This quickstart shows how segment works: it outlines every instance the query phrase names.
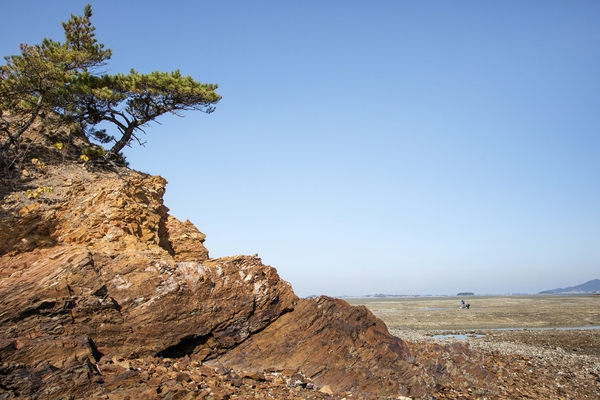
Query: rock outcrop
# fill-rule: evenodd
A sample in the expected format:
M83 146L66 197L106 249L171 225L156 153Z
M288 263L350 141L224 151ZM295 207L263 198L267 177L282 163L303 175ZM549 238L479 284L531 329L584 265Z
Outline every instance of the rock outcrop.
M385 324L363 306L351 306L343 300L321 296L315 299L301 299L292 313L286 314L250 339L218 358L219 362L238 369L259 371L271 369L296 371L311 378L317 386L329 385L335 393L349 393L356 396L372 395L377 397L422 396L434 389L439 389L451 382L459 382L467 387L478 387L485 393L486 382L491 383L495 380L482 367L482 356L462 346L453 347L410 345L398 338L390 335Z
M203 244L204 236L188 220L184 223L167 214L168 209L161 203L166 180L128 171L125 176L98 176L82 171L71 170L71 174L62 175L65 187L54 176L52 196L45 201L25 202L14 201L8 209L10 217L4 219L0 247L4 255L0 260L0 303L3 311L0 315L0 334L2 338L73 337L90 338L100 355L172 355L197 354L204 358L215 355L239 343L291 309L297 299L288 283L281 280L273 268L263 265L257 257L241 256L210 260Z
M493 393L498 378L486 370L482 354L461 345L412 344L390 335L384 323L363 307L353 307L341 300L324 297L299 300L288 283L280 279L275 269L262 263L258 256L240 256L211 259L203 244L205 237L190 221L181 222L169 214L162 201L166 180L125 169L91 171L73 163L30 172L21 181L3 186L0 218L0 399L23 397L44 399L69 398L152 399L207 398L224 399L235 393L239 398L380 398L419 397L435 392L438 399L455 389L479 396Z

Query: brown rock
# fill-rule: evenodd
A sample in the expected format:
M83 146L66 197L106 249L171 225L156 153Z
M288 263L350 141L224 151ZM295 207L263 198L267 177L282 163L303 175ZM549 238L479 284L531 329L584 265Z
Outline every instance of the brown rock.
M203 245L204 237L189 221L181 222L169 215L162 199L166 180L123 169L120 176L112 173L95 174L75 165L53 169L49 166L42 185L53 187L52 201L44 202L21 199L8 204L1 215L0 244L0 353L0 360L33 364L44 358L60 368L68 368L86 357L96 362L105 355L126 370L131 368L130 360L146 356L178 357L194 354L197 363L204 358L217 355L242 342L292 308L297 299L288 283L281 280L274 269L264 265L258 257L241 256L210 260ZM110 375L122 374L115 370Z
M166 227L168 234L168 241L173 251L175 260L180 261L193 261L200 262L208 259L208 250L203 246L206 236L202 233L188 220L182 222L173 217L168 214L166 223Z
M114 374L104 376L104 387L110 390L113 390L119 388L125 388L135 386L140 382L139 374L135 371L129 371L131 370L120 373Z
M125 169L114 172L92 172L74 164L58 167L49 166L43 176L33 170L26 187L51 186L53 191L36 200L1 189L12 197L0 204L0 398L111 398L115 399L268 398L422 398L435 394L436 398L564 397L564 392L577 397L586 385L577 386L578 376L555 365L539 366L534 359L478 353L462 345L410 344L390 335L385 325L364 307L351 307L345 301L324 297L299 301L288 284L256 256L240 256L210 259L203 244L205 237L190 221L182 222L169 215L162 201L166 180ZM585 377L595 385L597 375Z
M159 387L162 383L163 381L163 377L161 376L156 376L158 377L153 377L148 380L147 385L151 387ZM164 379L165 381L166 379L166 378Z
M225 389L220 387L215 387L217 388L211 388L211 394L214 400L227 400L230 398L231 394Z
M286 377L290 377L294 374L296 373L297 369L288 367L283 367L281 373Z
M123 369L128 370L131 368L130 362L121 358L122 357L116 357L116 356L112 358L112 362L116 365L118 365L122 367Z
M293 386L305 386L306 382L305 381L306 378L301 374L297 373L294 373L290 378L290 385Z
M288 284L280 280L274 269L263 265L259 258L242 256L208 261L202 242L205 238L189 221L182 223L168 215L162 203L165 181L161 178L129 172L126 179L104 176L97 180L83 171L66 191L69 195L64 202L32 208L23 216L13 215L7 232L0 233L0 253L7 254L0 259L0 306L7 311L0 316L0 337L37 337L60 334L90 337L100 353L128 358L131 354L144 355L182 356L196 353L205 358L238 344L291 308L296 298ZM26 236L36 243L47 243L48 247L25 253L19 245Z
M0 341L0 360L3 362L17 362L27 364L35 364L42 360L61 368L82 364L83 360L89 359L94 360L95 352L92 344L88 338L84 337L74 337L44 336L31 339L23 337L16 339L7 339Z
M253 371L249 372L248 371L244 371L243 373L243 377L257 381L263 381L265 380L265 376L264 373L260 372Z
M333 395L334 393L333 389L328 385L325 385L319 389L319 392L330 395Z
M180 372L176 374L175 379L180 382L187 382L191 381L191 378L189 374L188 373Z
M242 380L241 376L234 372L230 372L227 376L227 378L226 378L231 384L232 385L239 388L242 384Z
M142 387L136 387L129 389L120 389L108 394L108 400L155 400L161 399L156 390L157 389Z
M214 367L211 367L207 365L203 365L199 367L198 372L203 375L208 377L212 377L216 376L215 369Z
M102 374L103 375L117 374L122 373L126 371L126 369L119 365L113 364L102 364L98 367Z
M316 299L301 299L294 310L282 316L276 321L238 346L219 357L216 361L236 369L260 371L272 368L284 371L284 375L291 376L297 371L301 371L318 386L329 385L334 392L350 392L359 395L369 395L380 397L408 394L419 396L436 389L429 383L441 379L458 379L469 382L479 382L488 378L488 374L481 366L481 357L462 347L443 349L440 345L424 348L410 347L401 340L389 334L385 325L364 307L353 307L344 301L323 296ZM465 358L465 362L460 362L460 369L453 374L436 366L440 364L445 365L451 357L448 352L456 353ZM431 353L436 354L435 358L431 357Z

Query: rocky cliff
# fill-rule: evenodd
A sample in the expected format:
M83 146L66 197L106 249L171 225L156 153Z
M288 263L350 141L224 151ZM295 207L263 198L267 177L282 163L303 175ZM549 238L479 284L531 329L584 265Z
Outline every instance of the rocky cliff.
M459 345L409 344L389 334L385 325L364 307L352 307L343 301L322 296L315 299L298 299L290 285L256 256L240 256L211 259L203 243L205 236L189 221L182 222L170 215L163 202L166 180L123 168L116 170L90 170L81 165L70 164L29 171L27 175L3 184L0 222L0 399L19 397L36 398L228 398L235 395L239 398L340 398L351 395L360 398L417 397L436 392L439 399L456 389L484 395L495 386L496 376L485 371L482 355Z

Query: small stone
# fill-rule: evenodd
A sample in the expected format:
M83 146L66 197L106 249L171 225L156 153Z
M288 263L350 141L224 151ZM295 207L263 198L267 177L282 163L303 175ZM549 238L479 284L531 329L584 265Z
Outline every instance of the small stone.
M330 395L332 395L335 393L329 385L325 385L319 389L319 392Z
M290 385L298 387L298 386L305 387L306 385L305 378L302 374L296 373L297 374L293 374L290 378Z
M229 380L232 385L236 387L240 387L242 384L242 379L239 375L234 372L230 372L227 376L227 380Z
M204 365L203 365L199 367L198 371L204 376L210 377L214 377L216 374L214 368Z
M211 389L211 393L214 400L228 400L230 397L230 395L224 388L218 387Z
M129 370L131 366L129 362L130 361L125 360L121 358L113 357L112 359L113 363L122 367L127 370Z
M180 382L187 382L191 381L191 379L190 375L184 372L179 372L177 373L176 374L175 379Z
M264 373L252 372L248 372L244 371L243 373L243 377L251 379L257 381L264 381L265 379L265 375Z

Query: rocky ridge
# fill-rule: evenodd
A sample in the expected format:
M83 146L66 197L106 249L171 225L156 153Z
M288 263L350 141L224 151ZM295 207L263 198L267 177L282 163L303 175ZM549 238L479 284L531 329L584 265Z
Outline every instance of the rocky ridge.
M504 377L510 370L495 367L497 359L459 343L410 343L390 334L384 323L363 307L353 307L342 300L322 296L315 299L298 299L290 285L256 256L239 256L211 259L203 244L205 237L192 223L175 219L163 203L166 180L123 168L111 171L89 170L75 163L30 171L16 183L3 184L0 224L0 400L19 397L42 399L93 398L125 399L326 398L502 398ZM516 380L519 394L536 398L538 392L522 381ZM547 382L550 397L560 394L552 382Z

